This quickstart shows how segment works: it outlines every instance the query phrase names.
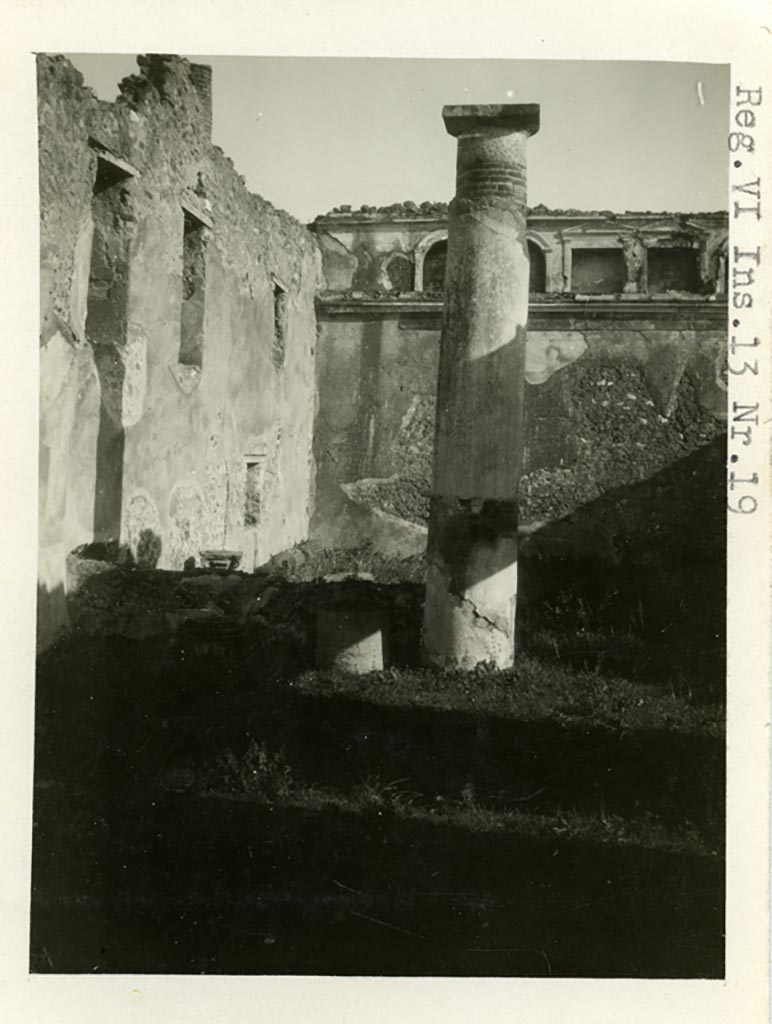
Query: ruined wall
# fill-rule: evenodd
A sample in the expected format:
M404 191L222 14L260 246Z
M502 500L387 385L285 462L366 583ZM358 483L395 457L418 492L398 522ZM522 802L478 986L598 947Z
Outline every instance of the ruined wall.
M91 205L97 160L87 144L88 124L97 103L91 93L83 89L81 75L63 59L38 58L40 243L40 388L38 632L40 644L49 643L67 623L65 592L65 562L68 550L92 538L100 396L93 352L85 337L92 228Z
M726 428L726 338L721 307L676 303L645 312L640 305L622 312L568 303L531 312L527 356L525 470L520 489L521 522L526 531L571 517L603 495L648 480L723 436ZM429 498L439 344L439 312L396 310L358 319L352 305L320 302L321 325L318 365L319 403L316 428L317 500L311 535L331 546L368 541L405 553L423 550ZM724 485L720 464L711 485L717 493ZM595 536L592 544L612 543Z
M570 517L609 493L650 479L721 437L725 429L726 248L727 220L725 212L694 214L534 209L527 211L527 235L532 274L526 359L525 470L520 489L521 519L525 533ZM386 207L337 208L313 221L323 256L325 291L319 298L318 409L315 436L317 492L311 535L328 546L371 542L386 551L417 553L424 549L431 471L442 302L442 264L447 235L447 204L403 202ZM719 471L711 484L717 494L724 484Z
M615 213L599 211L552 210L539 206L528 211L526 231L532 266L531 291L548 294L593 294L644 293L652 296L713 294L723 288L727 262L720 257L727 240L727 215L721 212L688 214L639 212ZM327 291L369 294L417 293L443 295L443 273L429 266L447 240L447 203L406 203L381 208L365 207L356 211L344 206L314 219L313 227L322 248Z
M114 105L98 101L66 59L42 55L38 62L39 92L41 233L40 642L45 645L65 623L65 556L78 545L95 541L126 551L141 564L177 569L205 548L239 549L246 569L307 536L313 486L312 453L316 327L314 296L321 283L318 246L306 228L249 191L229 160L211 142L211 86L209 69L172 57L139 58L140 73L124 81Z

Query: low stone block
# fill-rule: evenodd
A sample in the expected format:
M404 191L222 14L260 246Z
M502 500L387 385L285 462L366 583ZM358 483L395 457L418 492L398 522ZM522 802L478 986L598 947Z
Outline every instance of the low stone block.
M316 660L318 668L335 668L354 673L363 673L381 670L383 666L383 638L384 612L378 609L347 607L318 610L316 618Z

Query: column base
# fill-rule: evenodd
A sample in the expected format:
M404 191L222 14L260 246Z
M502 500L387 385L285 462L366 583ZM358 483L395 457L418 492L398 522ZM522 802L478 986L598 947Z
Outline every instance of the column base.
M512 667L514 660L514 637L517 583L517 516L515 503L511 501L472 502L435 497L432 502L434 530L428 554L426 596L424 616L423 655L426 664L440 668L471 669L484 662L502 669Z
M427 606L424 619L423 658L425 664L432 668L470 670L485 663L499 669L512 668L514 661L515 598L511 597L508 602L506 626L499 615L499 622L491 620L480 610L475 600L449 592L444 588L442 574L435 569L430 568L427 575ZM477 601L489 595L477 593ZM433 591L431 600L428 595L429 590Z

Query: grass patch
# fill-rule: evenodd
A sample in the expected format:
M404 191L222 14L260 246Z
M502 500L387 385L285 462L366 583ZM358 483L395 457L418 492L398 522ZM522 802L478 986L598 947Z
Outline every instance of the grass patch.
M578 672L527 656L519 659L516 668L503 671L480 667L470 672L392 669L360 676L337 672L310 671L289 682L289 686L299 692L322 697L345 697L387 706L419 707L497 716L522 721L551 720L558 723L581 723L617 730L667 730L721 737L724 729L724 710L718 705L695 705L675 692L661 693L644 684L595 672Z
M216 616L134 640L77 633L41 660L37 682L32 941L32 969L67 971L434 975L720 977L723 967L724 722L721 640L697 596L680 611L654 578L604 579L565 589L565 566L539 595L524 594L517 665L510 671L436 672L417 668L423 594L419 583L382 582L387 571L405 579L400 566L379 567L366 551L334 557L312 552L282 578L117 572L96 577L82 592L81 612L120 629L129 620L141 631L189 609L218 608ZM315 610L329 600L330 585L311 581L340 573L371 573L376 580L334 584L384 608L389 623L392 663L385 671L361 677L313 669Z
M525 809L497 809L478 799L472 784L467 781L456 800L446 800L437 795L428 805L420 792L410 789L408 779L384 780L378 776L371 776L356 784L348 792L304 783L294 779L279 755L274 755L281 766L279 778L266 779L256 785L250 778L249 758L243 768L235 769L239 762L234 752L194 772L188 767L171 772L164 782L168 792L270 807L315 812L335 811L358 815L376 814L390 820L451 827L475 834L507 834L511 839L577 841L607 846L623 846L720 858L722 852L720 844L711 847L693 826L687 824L668 829L650 812L632 820L612 813L563 810L553 815L536 813Z

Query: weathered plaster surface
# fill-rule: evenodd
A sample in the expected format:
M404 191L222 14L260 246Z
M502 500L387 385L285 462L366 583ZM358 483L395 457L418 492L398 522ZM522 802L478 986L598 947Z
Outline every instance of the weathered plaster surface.
M114 104L99 102L65 58L41 56L38 61L41 228L41 538L40 639L44 645L66 624L64 559L69 551L92 540L113 541L163 568L179 568L204 545L244 550L247 569L258 552L264 558L307 537L312 495L312 445L316 330L314 299L322 280L317 240L301 225L249 191L228 158L210 142L211 106L207 70L177 58L139 58L140 72L120 84L121 95ZM180 363L183 207L198 211L206 232L202 366ZM244 527L245 457L260 443L269 451L259 525ZM100 154L129 169L110 219L92 199ZM288 293L283 365L274 364L274 279L282 280ZM89 338L89 274L111 312L121 294L121 315L96 318ZM95 216L104 259L94 265ZM93 277L99 267L103 284Z
M544 254L546 293L531 297L526 355L524 474L520 486L520 519L526 531L540 523L574 515L577 509L620 485L633 484L680 462L724 433L726 411L724 297L719 254L726 248L727 218L724 212L685 215L667 212L612 213L535 207L526 214L526 238ZM441 309L426 308L427 296L421 294L422 262L433 243L447 237L448 204L425 202L355 210L344 206L316 219L313 225L322 249L326 291L319 301L318 411L315 444L317 499L311 534L327 545L357 544L377 536L376 516L389 515L388 544L420 545L428 517ZM620 249L620 258L636 237L648 250L692 246L699 269L699 293L641 294L646 276L639 272L635 293L577 299L570 293L572 256L576 249ZM415 292L400 295L378 270L396 251L413 261ZM717 474L714 488L724 486Z
M519 492L521 524L527 526L570 516L585 504L619 486L637 483L680 461L726 432L726 335L719 327L695 324L694 316L677 307L665 324L637 316L635 320L563 316L550 320L550 330L529 330L526 366L533 367L564 352L577 356L542 383L526 382L524 471ZM318 499L311 534L330 545L362 542L361 530L350 530L352 521L361 522L366 510L380 510L418 527L428 520L439 340L439 330L396 315L365 324L352 318L321 321L318 369L319 405L315 442ZM372 363L364 368L364 337L377 338L377 347L366 356ZM342 483L350 500L344 505L339 498ZM362 433L361 423L374 424Z

